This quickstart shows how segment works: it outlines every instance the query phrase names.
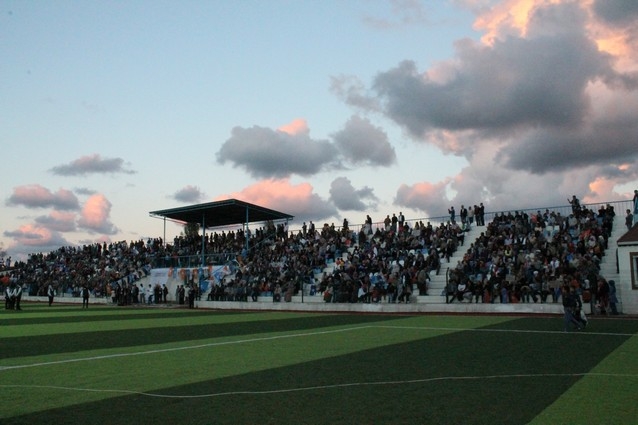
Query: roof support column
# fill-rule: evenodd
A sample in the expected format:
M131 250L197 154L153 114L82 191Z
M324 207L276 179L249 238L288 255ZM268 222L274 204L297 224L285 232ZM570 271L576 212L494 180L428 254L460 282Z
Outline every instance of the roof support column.
M245 245L246 255L248 255L249 243L249 233L248 229L249 219L249 209L250 208L246 207L245 227L244 231L245 237Z
M201 267L204 268L205 266L205 238L206 230L205 215L203 212L202 217L202 238L201 259Z

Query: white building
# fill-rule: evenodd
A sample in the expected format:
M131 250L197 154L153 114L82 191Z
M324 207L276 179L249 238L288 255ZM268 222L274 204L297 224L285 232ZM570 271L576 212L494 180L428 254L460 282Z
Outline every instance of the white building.
M616 282L619 300L622 304L622 312L626 314L638 314L638 225L633 225L635 226L618 239L618 262L619 282Z

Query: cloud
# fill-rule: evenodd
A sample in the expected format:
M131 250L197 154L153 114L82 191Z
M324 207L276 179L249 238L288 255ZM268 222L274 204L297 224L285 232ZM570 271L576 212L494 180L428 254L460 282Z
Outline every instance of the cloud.
M442 214L449 208L451 202L447 199L446 192L451 179L447 179L437 183L421 182L411 185L403 184L398 188L394 202L396 205L410 208L415 210L424 212L428 216L434 216Z
M311 176L326 171L344 168L343 161L358 165L377 166L388 166L396 163L396 154L385 132L379 127L374 126L369 120L353 115L345 125L343 129L333 134L334 141L312 139L306 120L297 119L275 130L256 126L249 128L235 127L230 138L226 141L217 153L217 162L222 164L228 161L245 170L253 177L279 179L289 177L294 174L302 176Z
M268 129L263 127L254 126L250 128L235 127L232 131L231 137L223 144L217 154L217 160L221 165L227 161L234 163L235 167L243 168L252 176L258 178L283 178L295 174L303 176L314 175L327 166L334 165L337 152L335 146L326 140L315 140L309 137L309 132L290 133L285 131Z
M59 232L51 230L41 226L30 224L19 226L19 229L12 231L4 231L3 235L13 239L14 243L7 249L16 255L24 256L36 252L49 252L57 249L62 246L70 246L71 244L61 236Z
M423 182L402 185L397 191L394 204L425 212L427 217L444 216L449 206L454 205L458 212L460 205L476 205L482 201L489 211L497 211L557 206L567 204L567 198L575 193L584 203L594 203L607 202L611 199L622 199L631 198L631 194L616 192L616 185L635 181L638 177L638 164L629 164L601 166L595 164L584 167L576 167L568 171L556 172L547 172L542 175L523 170L514 171L503 167L494 167L499 148L498 144L489 144L472 156L469 164L456 175L435 183Z
M333 89L346 103L366 111L373 111L376 104L381 105L381 113L399 126L416 141L435 146L444 152L464 156L470 163L483 150L489 151L494 162L487 167L495 174L502 168L526 176L562 172L578 167L618 168L622 164L634 164L638 159L638 83L637 14L635 2L607 1L585 2L563 1L506 0L501 2L465 2L480 13L475 22L475 28L484 32L481 42L463 38L455 43L455 57L421 71L414 60L403 61L394 68L377 73L368 90L355 79L333 80ZM628 27L626 20L637 23Z
M6 202L7 205L14 206L21 205L28 208L52 208L65 211L75 210L79 209L79 205L77 197L71 191L61 188L56 193L52 193L49 189L37 184L15 187L12 194Z
M187 185L173 194L172 198L177 201L187 203L196 203L203 199L204 195L200 190L199 187Z
M345 177L338 177L331 183L330 192L330 199L338 209L342 210L359 211L375 210L378 200L378 199L374 194L374 190L366 186L360 189L355 189L349 179ZM371 201L367 204L363 201L365 200Z
M377 29L385 30L404 27L410 25L422 25L428 23L428 15L421 1L417 0L390 0L389 4L391 8L389 12L384 14L384 17L378 17L370 15L363 16L363 22L367 25Z
M372 94L368 92L366 86L360 79L355 76L348 76L342 75L335 77L331 77L330 90L340 100L349 105L365 111L381 111L381 106L379 100Z
M290 123L279 127L278 130L293 136L296 135L309 135L309 129L307 123L304 119L295 119Z
M557 129L553 128L537 129L521 134L519 138L513 138L501 149L501 156L496 160L504 160L504 164L511 169L523 169L535 173L542 174L548 171L558 171L595 164L604 166L613 163L619 164L628 161L634 162L636 158L636 146L638 146L638 113L634 117L612 116L588 119L583 125L572 129ZM625 104L629 109L633 101Z
M76 214L71 212L52 211L48 216L40 216L35 219L36 224L47 229L59 232L71 232L76 230Z
M610 24L624 26L631 24L635 24L638 20L638 2L631 0L594 0L593 9L597 16Z
M90 197L85 203L82 209L80 218L78 221L78 226L90 231L105 234L115 234L120 230L110 222L110 218L111 204L105 196L101 194L97 194Z
M347 160L354 164L376 165L387 166L396 163L396 154L394 149L388 140L387 134L380 128L372 125L369 120L353 115L345 125L344 129L334 134L333 137L335 144Z
M522 127L545 126L565 126L577 124L588 110L589 100L584 91L588 83L603 75L607 58L596 50L595 44L582 37L574 36L558 36L533 39L510 38L493 47L480 45L467 39L457 43L458 64L449 79L443 83L437 82L427 75L419 73L414 62L407 60L394 69L379 75L375 80L374 87L384 101L386 115L404 128L415 138L422 139L431 129L459 130L510 131Z
M49 170L54 174L62 176L81 176L89 174L117 173L134 174L135 171L124 168L124 160L120 158L103 158L98 154L92 154L94 155L83 156L65 165L55 166Z
M96 193L96 191L88 188L83 187L79 187L74 189L74 192L79 195L92 195Z
M289 179L272 179L261 181L243 189L242 191L220 196L217 200L232 198L262 206L293 215L295 222L299 222L311 220L321 220L337 215L337 210L331 203L323 199L317 194L313 192L313 188L309 183L291 184Z

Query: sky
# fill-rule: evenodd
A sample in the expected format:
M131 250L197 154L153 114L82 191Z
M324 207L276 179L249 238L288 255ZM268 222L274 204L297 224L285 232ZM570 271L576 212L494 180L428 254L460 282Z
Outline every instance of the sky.
M638 8L636 0L516 0L188 1L0 1L0 139L3 159L0 192L0 249L14 259L26 259L28 254L99 242L133 241L164 236L171 242L184 228L149 216L150 211L233 198L264 206L296 216L289 228L300 228L303 222L360 224L369 213L375 223L401 211L408 219L444 216L450 206L484 204L489 211L564 205L573 194L587 203L630 199L638 185Z

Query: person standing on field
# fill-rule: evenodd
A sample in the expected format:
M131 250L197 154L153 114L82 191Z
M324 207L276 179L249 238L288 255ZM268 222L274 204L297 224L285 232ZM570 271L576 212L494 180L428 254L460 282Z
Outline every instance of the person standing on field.
M47 290L48 301L48 305L51 306L53 302L55 294L55 291L52 285L53 284L49 284Z
M86 285L84 285L81 290L82 300L83 300L82 307L82 308L86 308L88 309L89 300L90 292Z
M22 293L22 287L18 284L16 284L16 286L14 290L15 306L15 310L21 310L20 301L21 303Z

